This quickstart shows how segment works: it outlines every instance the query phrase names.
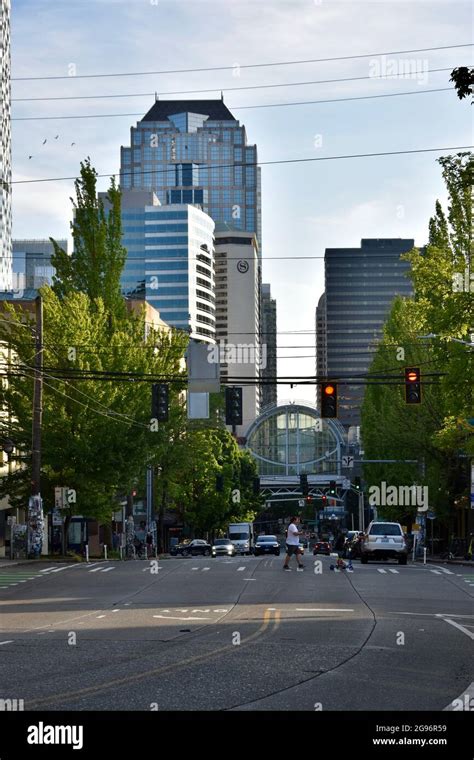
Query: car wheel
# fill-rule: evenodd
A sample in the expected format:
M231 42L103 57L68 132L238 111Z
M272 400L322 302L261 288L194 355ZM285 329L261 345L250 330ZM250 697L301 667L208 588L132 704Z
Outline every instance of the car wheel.
M210 555L210 552L207 548L203 553L206 557Z
M361 564L367 564L368 562L368 555L362 553L360 558Z

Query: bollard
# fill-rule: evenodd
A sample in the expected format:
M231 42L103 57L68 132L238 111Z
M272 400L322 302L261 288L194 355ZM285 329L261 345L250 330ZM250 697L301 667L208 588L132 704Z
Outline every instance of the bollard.
M427 565L426 564L426 560L427 550L425 546L423 550L424 555L423 560L423 564Z
M107 545L104 544L104 559L106 560L108 559L107 552Z
M89 563L89 548L87 543L85 546L86 558L86 562Z

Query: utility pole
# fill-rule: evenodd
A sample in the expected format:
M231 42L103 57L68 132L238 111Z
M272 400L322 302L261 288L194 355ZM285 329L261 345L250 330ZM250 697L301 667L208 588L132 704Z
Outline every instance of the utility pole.
M31 495L28 510L27 545L27 558L32 552L37 558L41 555L44 537L44 522L40 490L41 468L41 443L43 400L43 307L41 295L35 299L36 330L35 337L34 379L32 421L32 464Z
M33 404L32 450L32 496L40 496L41 459L41 440L42 418L43 374L42 376L43 362L43 305L41 295L35 299L36 328L35 345L35 362Z

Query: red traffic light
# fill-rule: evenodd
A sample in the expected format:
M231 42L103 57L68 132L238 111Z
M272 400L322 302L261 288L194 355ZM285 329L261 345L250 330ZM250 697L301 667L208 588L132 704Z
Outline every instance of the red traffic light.
M419 367L407 367L404 372L405 378L405 400L407 404L417 404L421 403L421 375Z
M417 372L415 371L409 371L407 374L407 379L411 382L415 382L419 380L419 376Z

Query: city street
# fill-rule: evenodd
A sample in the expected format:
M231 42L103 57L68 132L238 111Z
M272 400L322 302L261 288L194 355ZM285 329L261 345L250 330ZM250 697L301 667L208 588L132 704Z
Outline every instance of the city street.
M467 692L473 694L474 570L467 566L399 566L392 562L354 563L354 573L329 571L332 558L305 556L305 572L282 573L283 557L189 558L164 559L157 565L149 561L17 565L0 568L0 655L3 699L23 699L25 710L133 710L137 711L200 710L334 710L441 711ZM315 559L322 562L322 573L313 572Z

